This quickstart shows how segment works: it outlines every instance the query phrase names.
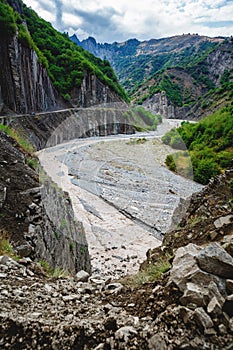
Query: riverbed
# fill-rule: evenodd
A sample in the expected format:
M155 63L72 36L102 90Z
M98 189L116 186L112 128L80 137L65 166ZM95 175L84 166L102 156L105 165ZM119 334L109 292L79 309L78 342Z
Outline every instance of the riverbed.
M181 198L187 198L193 193L199 191L203 186L173 173L165 167L164 162L167 154L174 152L169 146L164 145L161 141L161 136L173 126L177 126L179 121L171 121L165 120L158 128L157 132L140 133L133 135L119 135L97 138L78 139L53 147L42 150L38 154L41 164L46 172L58 186L69 193L77 220L81 221L84 225L93 267L93 272L116 277L120 277L137 271L140 264L146 257L147 250L160 245L164 234L170 226L173 212Z

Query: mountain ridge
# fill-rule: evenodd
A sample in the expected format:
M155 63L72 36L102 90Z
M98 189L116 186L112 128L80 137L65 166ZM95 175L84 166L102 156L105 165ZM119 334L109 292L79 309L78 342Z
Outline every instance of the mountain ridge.
M120 81L129 94L133 103L141 104L148 109L167 118L182 118L190 119L201 118L217 108L226 105L232 98L228 96L232 89L231 84L233 77L233 51L232 38L217 37L212 38L195 34L183 34L168 38L156 39L141 42L136 39L131 39L122 43L98 44L93 37L80 42L76 36L71 37L72 41L77 39L77 44L94 53L109 60L115 70ZM217 90L223 88L221 92Z

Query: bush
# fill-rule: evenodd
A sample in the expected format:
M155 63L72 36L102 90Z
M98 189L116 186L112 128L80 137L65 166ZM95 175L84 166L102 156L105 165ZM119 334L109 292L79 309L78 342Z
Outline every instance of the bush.
M177 170L176 165L174 159L172 155L168 155L166 158L165 162L169 169L170 170L176 172Z
M8 5L4 3L1 0L0 5L0 39L3 40L7 40L12 38L16 32L17 27L16 22L16 15L12 8Z

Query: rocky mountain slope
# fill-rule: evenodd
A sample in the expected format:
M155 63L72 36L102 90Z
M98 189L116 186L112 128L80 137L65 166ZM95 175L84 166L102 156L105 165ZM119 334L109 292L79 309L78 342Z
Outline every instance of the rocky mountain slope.
M233 333L233 238L232 188L233 171L231 170L213 180L203 191L192 198L190 207L184 220L181 224L182 230L175 230L169 234L160 250L148 252L148 261L144 265L149 273L159 274L155 267L160 265L160 271L167 271L170 260L171 268L159 278L153 277L150 283L138 284L136 278L142 275L116 282L104 279L100 276L90 276L84 272L78 273L75 278L49 279L42 275L37 266L29 260L23 259L17 262L7 257L0 257L1 299L1 322L0 343L3 348L20 349L101 349L143 349L147 350L204 349L226 350L232 349ZM202 218L204 212L208 219L195 224L193 219Z
M97 44L94 38L89 38L80 42L74 34L71 38L74 42L100 57L105 57L110 61L123 85L128 91L134 103L141 104L155 113L159 114L167 118L184 118L189 119L202 117L225 105L232 100L232 72L233 66L232 53L233 47L231 38L210 38L202 36L191 34L141 42L135 39L129 40L123 43L103 44Z
M128 91L135 89L135 85L139 85L148 77L155 73L166 65L175 65L175 63L180 63L180 61L190 59L191 54L198 57L205 52L205 50L215 46L223 41L223 38L212 38L196 35L185 35L159 39L153 39L141 42L136 39L131 39L125 42L119 43L115 42L111 44L106 43L102 44L97 43L95 39L91 37L80 42L75 33L71 38L75 43L97 56L103 59L108 59L114 68L120 80Z

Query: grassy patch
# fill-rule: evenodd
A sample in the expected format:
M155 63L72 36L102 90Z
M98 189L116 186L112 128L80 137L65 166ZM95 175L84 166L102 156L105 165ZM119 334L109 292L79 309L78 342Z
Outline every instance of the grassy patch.
M38 262L45 272L48 277L54 277L56 278L63 277L67 276L67 274L65 270L59 267L52 268L47 261L43 260L38 261Z
M40 165L39 160L35 157L27 156L26 159L26 164L33 169L37 171L40 169Z
M0 124L0 130L1 130L14 139L18 143L20 147L24 152L29 154L32 155L35 151L35 149L33 145L17 131L14 129L4 125Z
M10 242L9 235L6 231L1 231L0 234L0 255L6 255L10 257L15 260L19 260L19 256L16 254L15 253L13 248Z
M136 287L142 285L146 283L150 283L160 278L162 274L166 272L170 269L171 265L169 261L170 257L171 256L168 256L164 259L159 261L154 264L151 264L147 266L144 270L140 271L136 274L135 275L126 277L127 283L132 287Z

